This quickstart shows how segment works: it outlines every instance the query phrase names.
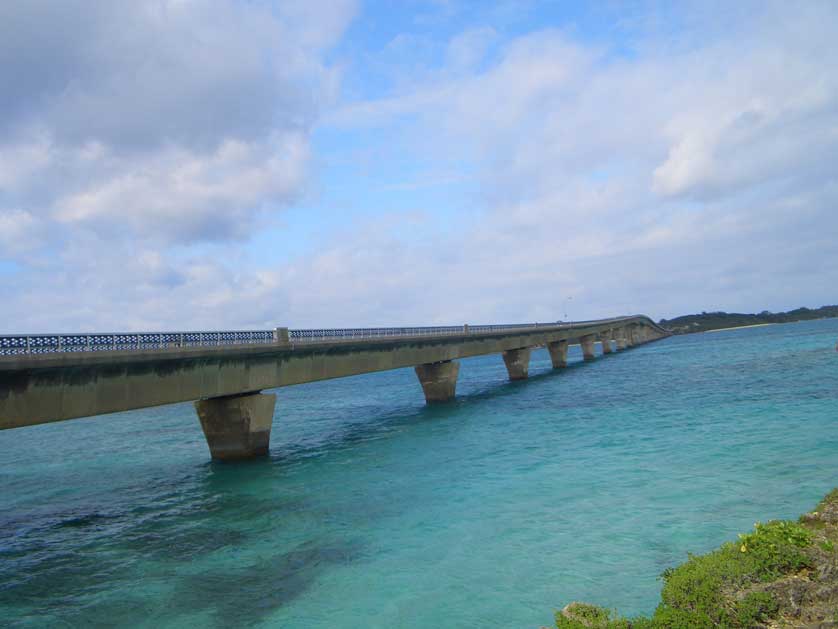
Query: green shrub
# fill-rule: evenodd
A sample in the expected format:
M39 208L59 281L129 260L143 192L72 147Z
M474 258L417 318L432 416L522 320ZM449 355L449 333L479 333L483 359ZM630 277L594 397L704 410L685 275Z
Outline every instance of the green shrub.
M777 611L776 601L767 593L752 593L735 605L726 603L724 593L727 588L745 585L750 582L771 580L810 565L810 560L803 550L812 543L812 533L800 524L784 521L773 521L766 524L757 523L752 533L741 535L739 544L727 543L714 552L701 556L691 556L687 562L663 573L664 584L661 595L662 600L653 618L656 627L696 629L715 627L750 627L759 619L766 618Z
M709 629L719 626L713 624L712 620L705 614L697 613L685 610L668 607L661 604L655 612L650 625L653 629Z
M799 523L788 521L771 521L766 524L756 523L754 533L740 535L740 551L754 561L752 571L757 578L763 581L768 581L811 565L811 561L802 550L812 544L812 533Z
M752 627L761 622L773 616L778 611L779 607L777 602L772 595L767 592L751 592L742 600L737 605L736 617L738 626L745 628Z
M690 555L689 560L677 568L666 570L663 574L664 584L661 594L661 602L653 617L656 627L677 629L681 627L685 629L697 629L734 626L731 611L724 605L723 587L727 584L744 580L750 563L733 543L727 543L717 550L706 555L698 556Z
M762 582L771 581L813 565L805 550L814 543L812 530L819 521L806 519L804 524L787 521L772 521L764 524L756 523L753 531L739 536L738 543L727 542L713 552L698 556L690 555L687 561L679 566L664 571L661 601L652 618L626 619L599 607L577 603L572 608L575 619L570 620L557 613L556 621L558 629L744 629L752 627L776 616L779 610L779 604L769 592L753 591L737 601L730 596L731 592ZM836 550L833 541L820 541L820 547L829 552ZM834 490L824 501L838 501L838 490Z

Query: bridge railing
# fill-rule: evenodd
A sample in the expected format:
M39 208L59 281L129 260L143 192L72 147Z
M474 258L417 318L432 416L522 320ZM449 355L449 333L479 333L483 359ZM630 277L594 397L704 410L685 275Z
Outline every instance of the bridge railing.
M527 323L519 324L473 325L449 326L399 327L375 328L316 329L299 329L289 330L289 338L293 343L320 342L332 340L370 339L392 337L434 336L442 336L461 335L467 333L480 333L518 329L528 329L546 327L557 327L557 323Z
M35 354L44 354L74 352L88 352L162 349L162 348L231 345L266 343L275 343L274 330L266 331L166 332L83 334L1 335L0 340L0 355Z
M170 348L262 344L272 344L280 340L276 330L251 330L247 331L207 331L82 334L0 335L0 356L75 352L136 351ZM294 344L299 344L337 340L370 339L424 336L444 336L486 333L547 328L570 328L605 323L616 323L634 317L619 317L614 319L568 322L443 326L357 328L292 329L288 331L288 340Z
M355 328L295 329L289 330L289 338L293 343L318 342L333 340L341 340L390 337L434 335L448 335L463 334L464 326L428 326L427 327Z

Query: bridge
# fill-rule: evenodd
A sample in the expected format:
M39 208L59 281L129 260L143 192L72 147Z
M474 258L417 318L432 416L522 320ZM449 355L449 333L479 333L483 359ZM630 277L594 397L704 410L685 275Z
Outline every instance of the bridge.
M0 336L0 430L193 400L213 460L246 459L267 454L277 395L262 391L296 384L414 366L427 403L446 402L454 397L459 369L457 359L488 354L501 354L511 380L527 379L532 347L546 346L554 369L566 367L568 344L580 344L586 362L596 359L595 344L600 343L604 355L662 338L670 334L643 314L594 321L470 326L296 330L285 328L255 331Z

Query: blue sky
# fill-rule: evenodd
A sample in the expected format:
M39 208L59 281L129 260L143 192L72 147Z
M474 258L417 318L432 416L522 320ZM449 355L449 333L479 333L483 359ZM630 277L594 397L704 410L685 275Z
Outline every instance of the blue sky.
M309 2L168 0L102 3L33 1L0 5L0 289L4 297L0 330L9 332L435 324L577 319L641 312L657 318L704 310L760 311L835 303L838 182L834 165L838 156L838 11L832 2L507 2L314 0Z

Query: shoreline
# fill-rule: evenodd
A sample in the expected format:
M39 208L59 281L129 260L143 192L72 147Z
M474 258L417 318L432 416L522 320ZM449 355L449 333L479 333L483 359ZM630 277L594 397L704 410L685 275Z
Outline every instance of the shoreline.
M747 328L763 327L766 326L778 325L778 323L772 323L767 323L751 324L739 326L734 326L709 330L705 330L697 333L710 333L731 330Z
M772 520L764 524L756 522L752 532L740 534L737 540L725 542L715 550L702 555L689 555L684 564L664 570L660 603L651 615L626 618L606 607L575 601L555 613L555 629L671 629L679 627L745 629L782 627L804 629L838 627L838 487L829 492L814 509L795 520Z

